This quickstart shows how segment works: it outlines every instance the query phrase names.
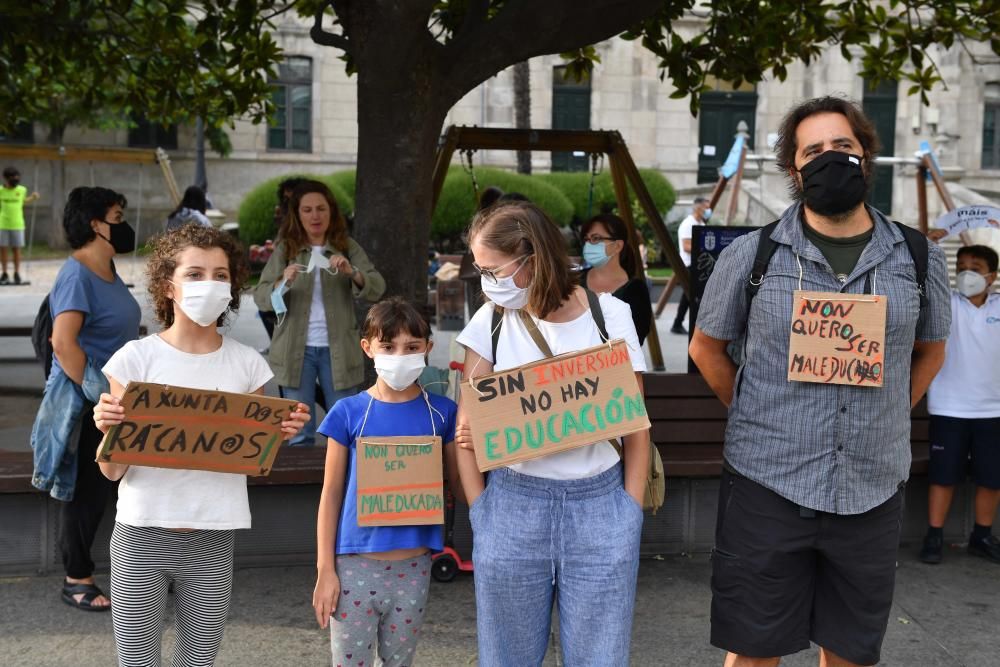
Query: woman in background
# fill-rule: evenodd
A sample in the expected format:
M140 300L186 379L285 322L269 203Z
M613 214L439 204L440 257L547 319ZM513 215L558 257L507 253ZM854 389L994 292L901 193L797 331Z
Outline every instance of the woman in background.
M310 407L310 421L290 444L312 446L315 441L315 400L317 379L321 385L325 400L324 408L329 411L339 399L355 394L364 377L363 355L357 343L361 339L354 308L355 297L375 303L384 294L385 282L360 245L349 236L345 220L329 187L317 181L305 180L296 187L289 203L289 212L281 237L265 267L253 295L259 310L275 312L277 321L269 354L269 362L285 398L298 400Z

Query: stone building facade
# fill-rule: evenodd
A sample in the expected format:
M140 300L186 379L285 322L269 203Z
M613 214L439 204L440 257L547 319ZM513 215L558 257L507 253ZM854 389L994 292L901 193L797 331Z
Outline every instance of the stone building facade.
M708 190L731 145L738 120L747 122L753 154L768 155L782 114L797 101L817 95L840 94L860 101L876 118L883 141L895 156L911 157L924 140L932 143L960 204L1000 195L1000 63L985 44L936 51L934 56L945 82L930 93L930 107L906 94L907 82L870 89L859 75L858 61L848 61L833 47L812 65L791 65L786 81L769 80L737 90L720 83L703 100L700 115L692 117L687 100L670 99L672 87L659 79L655 58L638 43L613 38L597 46L601 59L590 81L580 84L562 78L559 56L538 57L530 61L532 126L541 128L564 127L619 130L639 166L659 169L686 197ZM226 160L208 153L208 180L216 206L233 219L243 195L260 180L285 173L303 171L326 173L354 166L357 142L355 80L346 76L338 51L312 43L307 24L287 16L277 27L277 39L290 60L279 81L286 122L278 127L239 121L229 133L234 150ZM78 164L67 166L67 187L96 181L124 191L132 203L141 198L145 216L154 221L172 206L157 168L144 166L141 185L136 167ZM513 127L513 75L504 70L466 95L450 112L446 124ZM787 203L784 179L769 162L748 164L746 190L751 196L741 202L739 218L755 224ZM916 222L915 168L898 166L879 173L879 204L896 218ZM194 130L183 126L167 137L174 171L181 188L192 181L194 170ZM65 137L66 144L135 145L134 131L120 130L107 132L70 128ZM541 171L585 165L586 158L535 153L532 168ZM516 158L513 152L487 151L475 155L476 164L513 167ZM29 186L37 165L19 165ZM48 168L41 168L36 187L45 192ZM932 218L942 208L932 190L929 197ZM680 30L695 30L695 23L680 24ZM34 136L44 137L44 128L37 127Z

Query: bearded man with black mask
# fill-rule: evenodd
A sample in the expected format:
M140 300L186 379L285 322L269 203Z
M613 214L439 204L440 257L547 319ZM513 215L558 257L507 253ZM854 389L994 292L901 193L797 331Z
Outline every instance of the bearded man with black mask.
M737 240L722 252L706 288L689 352L711 388L729 408L713 562L711 644L728 651L726 667L773 666L784 656L818 644L821 666L877 664L892 602L904 484L911 466L910 412L942 365L951 316L945 253L913 230L894 223L865 203L879 141L872 125L854 103L833 96L809 100L792 109L782 122L775 150L795 201L776 222ZM728 344L745 336L739 367L727 354Z

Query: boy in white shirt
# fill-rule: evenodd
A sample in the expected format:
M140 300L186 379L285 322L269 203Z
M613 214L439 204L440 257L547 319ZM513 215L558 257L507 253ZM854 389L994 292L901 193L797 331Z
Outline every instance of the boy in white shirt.
M1000 499L1000 376L995 371L1000 365L1000 294L991 294L990 290L997 277L999 255L988 246L964 246L958 251L956 289L952 294L952 330L947 341L945 363L928 390L928 406L930 414L929 526L919 558L926 563L936 564L942 561L943 527L956 485L964 480L970 458L975 485L975 525L969 540L968 552L1000 564L1000 540L990 532Z

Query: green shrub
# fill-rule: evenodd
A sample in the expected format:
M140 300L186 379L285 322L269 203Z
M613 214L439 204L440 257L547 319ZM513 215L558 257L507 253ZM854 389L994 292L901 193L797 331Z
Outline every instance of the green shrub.
M557 187L572 203L575 217L582 221L603 212L617 212L617 201L609 169L606 167L594 180L593 201L590 205L590 188L591 176L589 172L558 172L538 174L537 177ZM674 205L676 195L669 181L656 169L639 169L640 175L658 210L662 215ZM641 227L646 225L645 216L635 218L637 225ZM636 197L630 188L630 199L634 204Z
M477 208L477 204L470 176L461 167L453 166L448 171L432 220L431 235L434 240L457 239L467 228ZM506 193L513 192L521 193L543 209L560 226L567 226L573 217L573 205L559 189L539 178L493 168L476 168L475 173L480 192L490 186L498 187Z
M335 172L330 175L330 180L342 189L350 199L352 203L355 201L356 183L356 168ZM353 212L353 204L350 212Z
M268 239L273 239L275 235L274 222L274 210L278 203L277 194L278 184L285 179L294 176L314 179L325 183L330 189L344 213L351 213L354 208L353 192L349 194L345 188L330 176L321 176L313 174L285 174L261 182L246 195L240 205L238 213L240 239L246 245L261 244Z

